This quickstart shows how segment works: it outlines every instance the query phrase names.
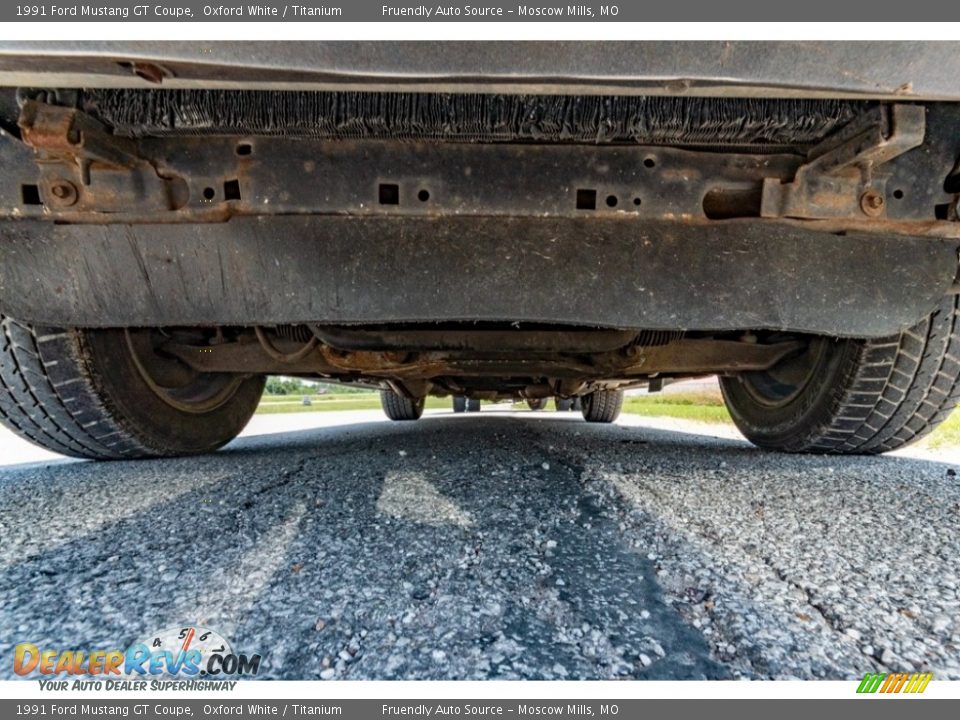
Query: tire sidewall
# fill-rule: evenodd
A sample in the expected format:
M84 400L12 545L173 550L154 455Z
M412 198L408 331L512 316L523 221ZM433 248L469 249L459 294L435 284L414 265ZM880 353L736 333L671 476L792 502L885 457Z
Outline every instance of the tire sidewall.
M258 405L265 383L265 376L252 376L242 381L233 395L215 408L203 413L189 413L170 406L149 387L135 364L123 330L97 330L93 331L76 331L81 363L112 420L132 437L149 455L166 456L207 452L217 449L238 435L246 425Z
M767 406L757 401L740 377L720 377L720 387L727 408L736 426L747 439L760 447L793 451L798 451L810 445L812 440L821 436L836 418L838 390L846 387L860 351L860 342L852 340L834 340L827 349L826 356L797 396L781 406Z

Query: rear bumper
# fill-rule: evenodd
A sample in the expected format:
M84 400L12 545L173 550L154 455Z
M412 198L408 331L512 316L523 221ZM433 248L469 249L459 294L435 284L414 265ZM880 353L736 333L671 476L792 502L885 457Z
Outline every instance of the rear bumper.
M199 224L73 225L30 220L0 222L0 312L35 324L86 327L323 323L327 324L462 321L500 321L628 328L706 330L774 329L842 336L883 336L903 330L931 312L954 281L959 240L949 239L814 231L804 224L778 221L668 222L612 217L579 219L522 217L355 217L327 216L235 217L228 222Z
M905 100L960 100L960 42L295 42L223 43L169 42L0 42L0 86L61 87L171 87L306 89L400 89L433 92L509 92L563 94L612 94L877 98Z

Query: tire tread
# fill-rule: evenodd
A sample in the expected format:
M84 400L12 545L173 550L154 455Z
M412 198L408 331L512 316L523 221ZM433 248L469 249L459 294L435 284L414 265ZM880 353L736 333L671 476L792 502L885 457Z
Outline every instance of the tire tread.
M896 336L874 340L849 341L849 351L831 393L825 421L799 428L790 441L773 441L758 437L748 437L761 446L791 451L842 454L876 454L899 449L928 435L960 403L960 296L948 296L930 316ZM736 420L737 410L730 403L730 393L723 392ZM724 384L737 381L725 378Z
M615 421L621 412L624 396L623 390L599 390L590 394L582 405L582 412L584 417L588 422L611 423Z
M423 402L414 400L403 396L391 390L381 390L380 395L382 408L384 412L390 420L397 421L412 421L420 418L423 410Z
M73 457L92 459L116 459L144 454L145 449L113 421L89 373L78 337L72 332L53 328L33 327L4 316L0 316L0 422L25 439L54 452Z

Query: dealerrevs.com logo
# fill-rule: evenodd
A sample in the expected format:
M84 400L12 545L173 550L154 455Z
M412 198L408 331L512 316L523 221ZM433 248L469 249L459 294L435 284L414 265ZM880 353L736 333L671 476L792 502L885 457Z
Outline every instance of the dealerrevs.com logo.
M201 679L209 681L256 676L260 668L262 655L235 653L228 641L216 631L201 626L171 627L143 637L126 649L84 650L65 650L41 647L31 643L19 643L14 649L13 668L17 676L45 678L64 676L76 679L80 676L103 680L117 686L106 689L145 689L145 683L137 680ZM56 684L52 689L67 689L65 682ZM207 681L203 686L211 690Z

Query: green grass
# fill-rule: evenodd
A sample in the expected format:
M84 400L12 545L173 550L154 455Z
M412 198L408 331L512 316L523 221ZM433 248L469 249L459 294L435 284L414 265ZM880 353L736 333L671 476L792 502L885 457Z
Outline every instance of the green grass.
M291 395L287 396L269 395L264 395L255 413L260 414L282 414L308 412L348 411L381 409L378 393L351 394L316 396L310 396L312 405L302 405L302 395ZM426 408L451 409L451 403L449 398L428 398Z
M925 439L919 442L920 444L930 448L935 449L960 446L960 410L956 410L935 430Z
M631 396L626 398L623 407L623 412L651 417L668 417L712 423L728 424L732 422L719 393L703 392L689 392ZM312 405L304 407L301 395L264 395L257 410L257 414L274 414L381 409L379 395L375 392L350 394L311 396ZM929 436L920 445L933 449L940 449L960 446L960 410L952 414ZM427 398L426 408L451 410L451 398L432 398ZM527 410L526 403L513 405L516 410ZM552 412L554 407L551 401L546 412ZM507 410L510 405L501 405L498 409Z
M312 404L308 406L302 404L302 396L271 396L263 398L257 409L257 414L283 414L290 413L380 409L379 397L374 394L368 395L364 394L351 396L310 396Z
M683 394L639 396L629 397L624 404L624 412L650 416L665 416L713 422L729 422L729 417L719 397L706 393L687 393ZM262 398L257 414L268 414L380 409L380 401L377 393L311 396L312 405L302 405L302 395L266 395ZM431 398L427 399L427 409L451 409L450 398ZM512 405L515 410L527 411L526 402ZM554 410L552 402L548 406L547 412ZM507 409L510 405L502 404L499 409Z
M673 417L715 423L733 423L719 393L701 393L660 394L645 396L633 396L625 400L623 411L652 417L659 416ZM919 446L933 449L942 449L960 446L960 410L957 410L926 438L920 441Z
M632 396L625 398L622 412L654 417L670 417L714 423L730 423L731 419L718 393L678 393Z

